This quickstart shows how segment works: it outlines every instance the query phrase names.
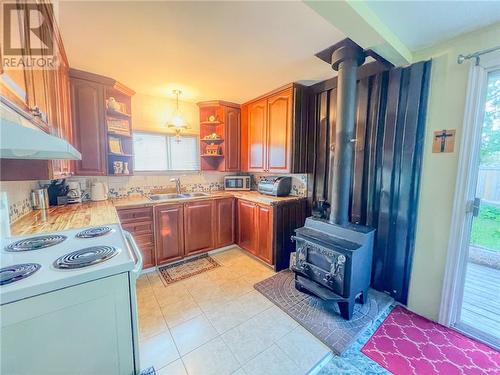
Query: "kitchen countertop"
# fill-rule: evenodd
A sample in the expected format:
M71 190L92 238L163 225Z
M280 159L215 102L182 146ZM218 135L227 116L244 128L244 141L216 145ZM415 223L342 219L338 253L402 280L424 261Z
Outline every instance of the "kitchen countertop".
M16 236L34 234L46 232L56 232L71 229L119 223L119 219L115 207L111 201L103 201L99 202L88 202L77 204L70 204L62 206L53 206L46 210L34 210L20 218L11 225L11 235Z
M53 232L71 229L119 223L119 218L116 209L123 208L143 207L152 206L158 204L172 204L189 201L211 199L218 199L226 197L232 197L266 205L278 205L286 202L305 199L304 197L291 196L283 197L279 197L269 196L261 194L256 191L216 191L205 197L195 197L186 199L182 199L163 201L152 201L146 197L142 196L136 196L97 202L90 201L82 203L51 207L47 210L34 210L22 217L11 225L11 235L16 236L34 234L46 232Z

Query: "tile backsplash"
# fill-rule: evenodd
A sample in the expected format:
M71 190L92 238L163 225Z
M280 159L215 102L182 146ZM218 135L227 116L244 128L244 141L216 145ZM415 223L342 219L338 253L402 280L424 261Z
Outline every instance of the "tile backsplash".
M11 223L32 210L31 203L31 190L38 187L38 181L0 181L0 191L6 191L9 207L9 217Z
M210 192L224 189L223 181L225 175L232 175L235 173L209 172L203 172L201 173L195 173L175 175L165 175L161 176L145 175L124 176L116 177L111 176L103 177L73 177L69 179L79 181L84 193L84 199L90 199L90 187L93 182L104 182L109 186L109 198L118 198L136 195L147 195L155 191L175 191L175 183L170 181L171 178L180 177L182 191L191 192ZM0 191L6 191L9 205L9 215L11 223L32 210L30 199L30 194L31 190L38 187L38 181L13 181L11 182L0 182ZM307 188L307 175L297 174L291 174L292 180L292 186L291 195L300 196L306 196ZM258 182L267 174L252 174L252 190L256 190Z

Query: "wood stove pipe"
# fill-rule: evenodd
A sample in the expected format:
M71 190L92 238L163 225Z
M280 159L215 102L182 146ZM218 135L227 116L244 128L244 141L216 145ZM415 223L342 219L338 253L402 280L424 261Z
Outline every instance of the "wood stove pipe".
M350 190L353 168L355 136L356 95L357 69L365 60L365 55L361 47L347 39L335 45L331 57L332 68L338 72L337 81L336 139L335 145L330 152L330 168L333 168L333 183L330 200L331 204L330 222L339 225L346 225L349 221L349 206Z

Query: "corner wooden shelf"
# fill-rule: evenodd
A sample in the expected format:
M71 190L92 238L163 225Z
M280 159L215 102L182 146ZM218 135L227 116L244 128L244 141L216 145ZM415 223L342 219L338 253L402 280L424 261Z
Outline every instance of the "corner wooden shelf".
M131 138L134 137L130 134L118 133L110 131L108 131L108 135L113 136L120 137Z
M224 140L220 138L218 139L200 139L202 142L211 143L219 144L223 142L224 142Z
M210 125L214 126L215 125L220 125L224 123L220 121L202 121L201 120L200 125Z
M240 167L240 105L219 100L214 100L197 103L199 107L200 131L200 137L199 141L200 153L200 169L203 171L219 171L223 172L234 171L239 171ZM208 152L213 152L217 151L217 154L208 154ZM217 137L212 140L211 137ZM212 121L209 119L217 119Z
M108 108L106 111L107 118L108 117L124 119L130 119L131 117L131 115L130 114L114 110Z

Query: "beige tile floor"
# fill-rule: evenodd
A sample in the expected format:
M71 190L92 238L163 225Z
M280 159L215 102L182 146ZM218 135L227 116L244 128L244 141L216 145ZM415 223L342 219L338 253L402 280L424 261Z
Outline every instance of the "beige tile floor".
M241 375L305 374L330 353L328 348L252 287L255 283L271 276L274 272L239 248L235 247L229 250L211 255L223 266L179 282L165 286L157 272L145 274L139 278L137 285L140 337L140 353L141 367L154 366L158 375L212 375L236 374Z

